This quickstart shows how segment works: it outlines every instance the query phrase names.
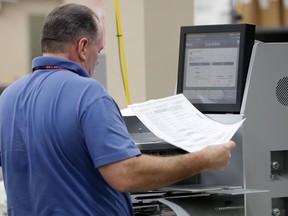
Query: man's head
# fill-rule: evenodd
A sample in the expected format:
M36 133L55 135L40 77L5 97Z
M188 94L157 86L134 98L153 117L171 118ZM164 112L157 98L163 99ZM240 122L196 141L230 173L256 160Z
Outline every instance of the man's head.
M41 47L43 55L46 55L63 57L76 62L86 69L91 77L98 62L98 56L103 47L103 32L97 15L89 8L85 6L76 4L66 4L62 6L55 8L46 18L43 28L41 40Z

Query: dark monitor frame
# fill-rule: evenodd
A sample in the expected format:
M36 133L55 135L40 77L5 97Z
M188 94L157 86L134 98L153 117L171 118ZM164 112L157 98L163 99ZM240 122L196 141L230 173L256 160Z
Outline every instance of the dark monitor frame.
M193 103L193 105L203 113L231 113L235 114L240 112L242 101L243 94L245 86L246 80L251 54L255 39L255 25L249 24L226 24L222 25L214 25L192 26L185 26L181 27L180 36L179 58L178 65L177 93L183 93L184 78L185 58L186 38L188 34L195 34L218 33L240 32L239 54L238 65L237 84L236 103L230 104L222 104L200 103L202 104Z

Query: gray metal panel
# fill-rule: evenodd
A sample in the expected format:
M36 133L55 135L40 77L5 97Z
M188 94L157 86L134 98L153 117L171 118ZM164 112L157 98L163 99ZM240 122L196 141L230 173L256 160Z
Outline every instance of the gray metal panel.
M276 94L276 88L279 80L288 76L288 43L262 43L255 45L248 76L248 82L243 103L246 107L243 107L244 117L247 118L243 127L243 148L245 180L246 188L267 189L271 191L268 193L263 193L246 195L247 216L253 216L257 215L266 216L271 216L271 198L276 197L288 197L288 179L273 181L270 179L271 169L271 151L280 150L288 150L288 107L281 104L278 100Z
M243 186L243 158L242 135L242 127L239 128L239 129L233 137L232 140L234 140L237 144L236 148L232 151L232 157L229 166L222 172L202 173L201 176L201 184L208 185L215 185L238 186ZM238 122L242 120L242 115L219 114L211 114L206 116L216 121L227 124L230 124Z

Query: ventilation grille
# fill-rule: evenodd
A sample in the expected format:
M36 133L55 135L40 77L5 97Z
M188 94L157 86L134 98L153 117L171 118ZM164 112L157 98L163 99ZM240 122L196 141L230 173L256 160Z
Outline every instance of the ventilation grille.
M280 79L277 84L276 91L276 96L278 100L282 105L287 106L288 106L288 77L283 77L285 78Z

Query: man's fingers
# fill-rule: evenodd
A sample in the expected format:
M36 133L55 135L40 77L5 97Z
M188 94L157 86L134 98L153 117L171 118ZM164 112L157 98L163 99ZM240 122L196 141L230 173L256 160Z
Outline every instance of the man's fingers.
M233 141L229 141L227 144L230 149L234 149L236 147L236 143Z

